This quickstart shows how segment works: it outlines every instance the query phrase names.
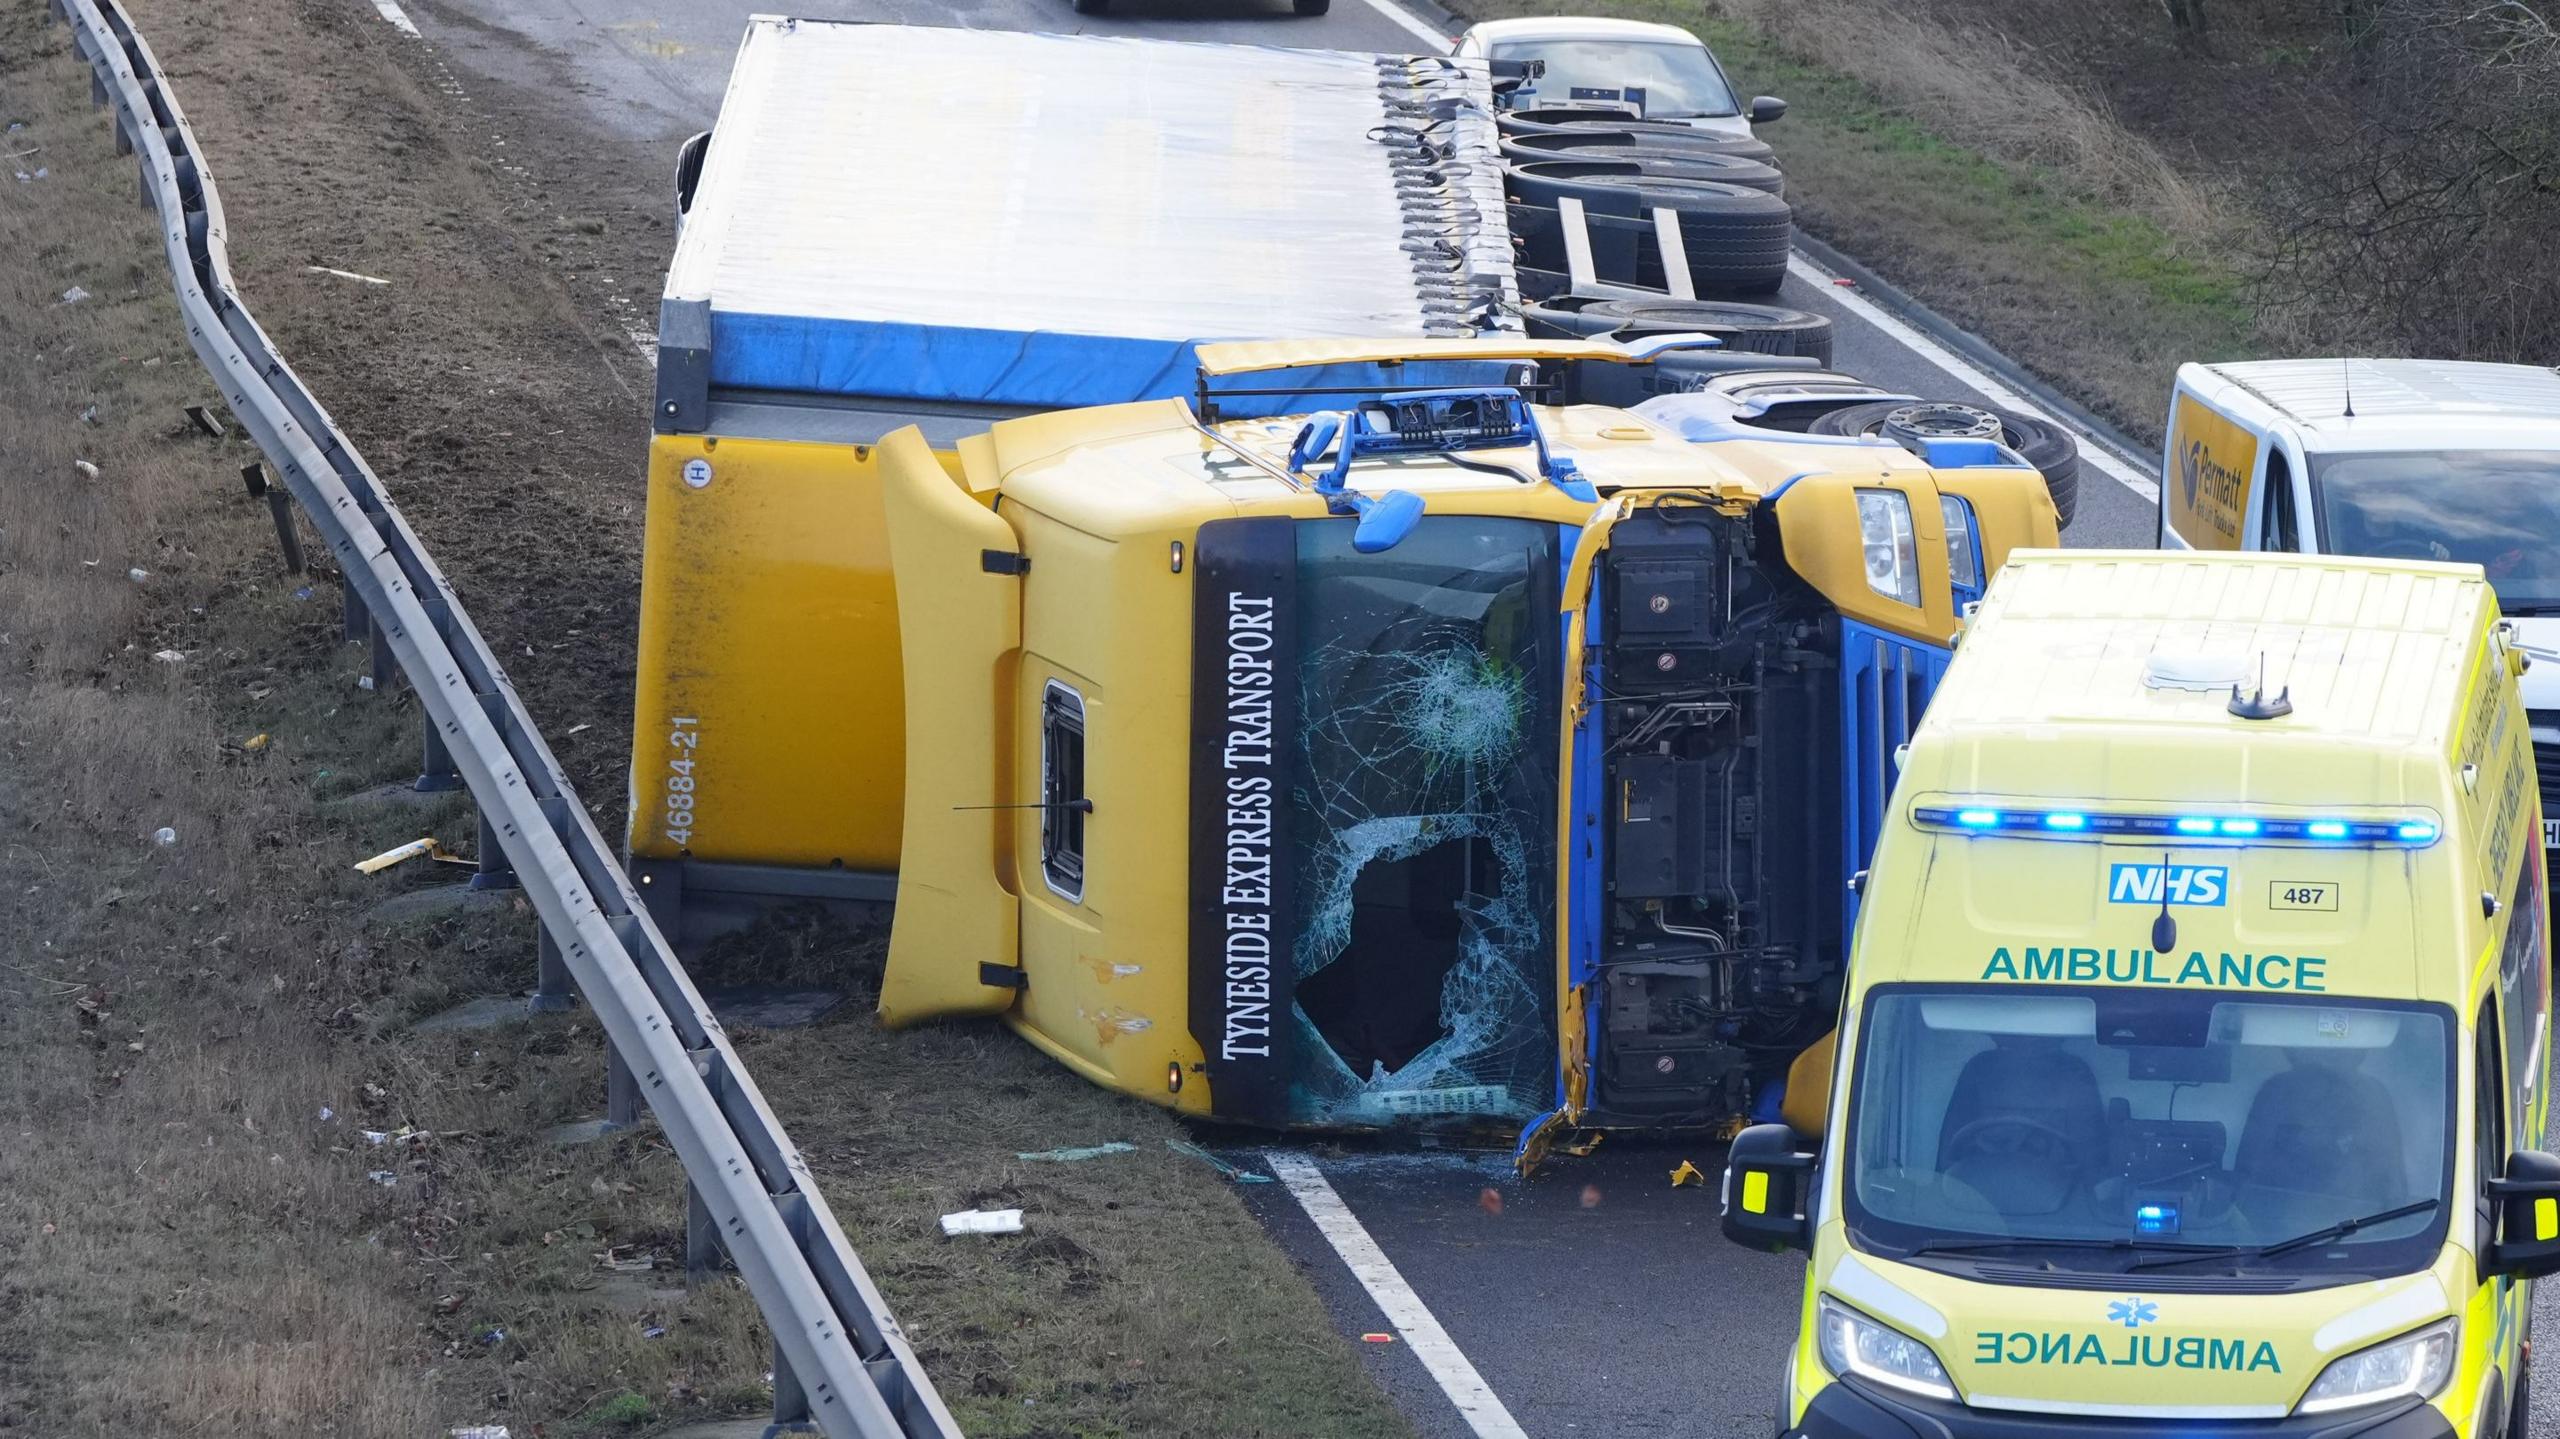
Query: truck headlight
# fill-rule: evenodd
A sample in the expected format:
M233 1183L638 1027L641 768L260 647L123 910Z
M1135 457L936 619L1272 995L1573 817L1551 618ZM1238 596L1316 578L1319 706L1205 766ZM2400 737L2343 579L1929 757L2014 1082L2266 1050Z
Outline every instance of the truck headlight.
M1978 591L1982 586L1970 504L1960 497L1945 494L1940 499L1951 585L1957 589Z
M1858 490L1857 502L1867 577L1872 589L1879 594L1917 608L1921 604L1914 523L1909 497L1898 490Z
M2328 1364L2295 1408L2298 1414L2327 1413L2406 1397L2431 1398L2441 1391L2451 1375L2457 1348L2458 1323L2451 1318L2410 1334L2346 1355Z
M1942 1400L1954 1400L1956 1392L1935 1353L1924 1343L1824 1297L1818 1300L1816 1321L1821 1359L1833 1375L1853 1375L1904 1392Z

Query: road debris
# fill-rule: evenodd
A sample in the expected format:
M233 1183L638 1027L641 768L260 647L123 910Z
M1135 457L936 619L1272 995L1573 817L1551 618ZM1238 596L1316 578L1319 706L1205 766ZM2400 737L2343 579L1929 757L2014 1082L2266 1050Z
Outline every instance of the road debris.
M375 1170L367 1172L367 1178L377 1185L384 1187L396 1187L398 1180L397 1174L389 1170Z
M450 1431L449 1439L512 1439L508 1427L503 1425L478 1425L455 1428Z
M61 303L66 305L81 303L91 298L90 292L75 284L62 293Z
M174 846L178 841L178 835L176 829L169 827L162 827L155 831L153 837L155 843L163 847Z
M1016 1153L1016 1160L1038 1162L1076 1162L1110 1155L1134 1152L1135 1145L1121 1141L1110 1141L1095 1146L1057 1148L1044 1151Z
M400 845L357 862L353 867L360 873L372 875L413 859L426 858L445 863L463 864L470 863L443 849L435 837L429 836Z
M989 1235L1023 1233L1023 1209L1013 1208L998 1210L976 1210L955 1212L941 1216L940 1222L944 1235L953 1237L970 1234Z
M1272 1182L1270 1176L1242 1170L1199 1146L1188 1141L1177 1139L1166 1139L1166 1146L1173 1152L1197 1159L1209 1165L1233 1182L1243 1184Z
M1672 1187L1692 1186L1702 1186L1706 1183L1704 1174L1689 1160L1685 1159L1669 1173Z
M389 280L350 271L317 265L309 265L305 268L312 273L318 273L379 286L386 286L390 284Z
M183 662L187 657L184 652L173 649L164 649L154 652L151 658L157 662L171 664Z
M1395 1341L1393 1334L1386 1332L1372 1331L1361 1334L1363 1342L1373 1344L1391 1344Z
M74 469L85 479L95 480L100 477L99 467L91 461L84 459L74 459L73 464Z
M146 583L150 578L150 572L140 567L136 567L128 569L128 577L130 581L137 584Z

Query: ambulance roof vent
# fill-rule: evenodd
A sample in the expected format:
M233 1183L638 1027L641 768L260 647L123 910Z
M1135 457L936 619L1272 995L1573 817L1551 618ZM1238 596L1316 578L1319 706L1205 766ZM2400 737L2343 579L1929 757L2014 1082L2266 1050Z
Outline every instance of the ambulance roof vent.
M2143 680L2146 687L2157 690L2178 690L2210 693L2226 691L2249 680L2255 668L2247 655L2211 655L2189 652L2157 652L2148 657L2144 663Z

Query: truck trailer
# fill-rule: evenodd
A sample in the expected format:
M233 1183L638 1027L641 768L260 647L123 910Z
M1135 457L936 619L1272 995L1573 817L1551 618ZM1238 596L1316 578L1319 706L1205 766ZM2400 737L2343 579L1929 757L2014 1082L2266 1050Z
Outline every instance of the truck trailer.
M1186 53L1173 72L1213 100L1138 106L1158 132L1123 158L1231 153L1276 117L1238 94L1277 85L1312 133L1251 144L1318 149L1335 130L1389 162L1273 169L1316 192L1157 196L1182 213L1260 207L1231 245L1214 222L1143 324L1104 303L1170 267L1078 268L1093 227L1148 223L1058 197L1009 233L1048 267L1000 307L936 300L927 248L1005 247L1003 235L861 241L905 260L893 286L822 243L838 226L916 226L912 205L807 193L825 122L846 102L828 67L993 40L1023 86L1130 87L1163 46L776 22L752 35L693 193L666 303L650 486L628 849L660 926L690 943L774 901L896 901L880 1007L887 1023L988 1014L1089 1079L1193 1114L1281 1127L1491 1129L1535 1155L1566 1127L1727 1128L1774 1105L1779 1078L1835 1014L1858 871L1882 817L1895 755L1945 665L1961 612L2013 547L2054 543L2056 518L2042 475L1994 440L1800 435L1749 426L1680 394L1625 408L1589 402L1689 343L1521 339L1497 205L1477 205L1458 146L1433 149L1439 180L1417 188L1373 130L1489 116L1481 72L1454 61ZM1333 226L1355 204L1421 220L1428 244L1371 246L1367 283L1401 298L1373 320L1338 304L1348 242L1308 272L1263 269L1268 225ZM984 137L988 165L1026 123L1020 110L933 133ZM1097 179L1136 192L1210 183L1215 164L1151 180ZM949 159L901 164L928 187L967 172ZM1037 197L1049 170L1035 155L1005 185Z

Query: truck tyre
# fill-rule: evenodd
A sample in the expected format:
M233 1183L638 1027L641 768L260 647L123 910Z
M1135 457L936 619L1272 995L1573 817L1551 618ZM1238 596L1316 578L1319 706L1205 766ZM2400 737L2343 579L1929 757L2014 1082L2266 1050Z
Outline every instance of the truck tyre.
M1330 0L1293 0L1294 14L1303 17L1321 17L1328 13L1330 6Z
M1647 164L1621 160L1547 160L1510 163L1505 187L1524 202L1551 206L1567 194L1588 203L1624 205L1629 188L1643 193L1645 207L1666 206L1683 211L1721 197L1721 190L1737 186L1776 196L1784 181L1775 168L1734 157L1699 155L1679 159L1647 157Z
M1693 301L1563 297L1547 305L1531 307L1525 318L1557 335L1606 336L1623 340L1686 332L1704 333L1720 339L1725 352L1813 358L1827 368L1833 351L1833 324L1829 317L1793 309L1734 301L1702 300Z
M2075 514L2080 461L2076 441L2057 426L2037 418L1997 408L1959 401L1921 403L1951 411L1971 410L1997 421L2002 442L2043 474L2061 524L2067 527ZM1915 406L1907 401L1883 401L1845 407L1819 416L1808 426L1808 433L1827 435L1875 435L1888 433L1888 419Z
M1740 156L1696 151L1674 151L1655 148L1638 148L1603 151L1585 151L1572 158L1594 163L1632 164L1646 176L1707 180L1740 185L1778 195L1785 193L1782 174L1773 166Z
M1626 160L1648 155L1674 157L1695 154L1711 154L1769 163L1773 154L1763 142L1700 134L1640 133L1627 129L1574 126L1521 134L1504 133L1500 147L1503 158L1510 162L1566 159Z
M1530 334L1542 338L1608 338L1627 342L1676 333L1704 333L1722 341L1718 353L1810 358L1827 367L1833 351L1832 323L1827 317L1789 309L1734 301L1633 301L1565 296L1525 307L1522 318Z
M1723 135L1668 121L1648 121L1627 113L1597 108L1552 108L1507 112L1498 117L1498 128L1503 137L1523 139L1538 135L1618 134L1634 136L1634 143L1644 147L1658 141L1666 148L1704 147L1774 164L1772 147L1755 137Z
M2527 1439L2531 1434L2531 1383L2532 1375L2529 1354L2529 1329L2528 1325L2527 1350L2518 1367L2512 1404L2505 1432L2507 1439Z

